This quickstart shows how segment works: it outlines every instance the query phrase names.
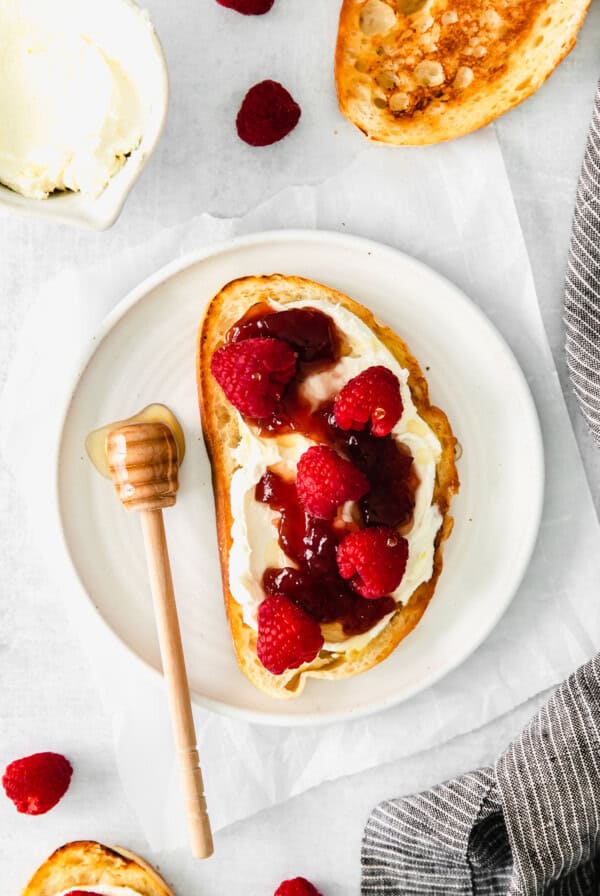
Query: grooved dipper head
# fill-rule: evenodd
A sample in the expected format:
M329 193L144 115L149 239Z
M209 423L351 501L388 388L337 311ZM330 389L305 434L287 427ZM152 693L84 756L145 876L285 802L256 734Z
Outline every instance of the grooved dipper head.
M127 510L141 511L161 509L175 504L178 487L178 453L176 441L170 428L165 423L138 423L124 426L109 433L105 442L109 467L118 496Z

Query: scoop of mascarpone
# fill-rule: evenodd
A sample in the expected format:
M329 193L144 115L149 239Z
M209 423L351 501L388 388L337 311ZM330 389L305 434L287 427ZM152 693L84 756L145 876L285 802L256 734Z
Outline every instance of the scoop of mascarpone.
M142 134L142 111L139 96L119 60L113 59L72 23L58 19L55 32L47 24L27 19L27 5L21 0L13 0L0 6L0 182L27 197L41 200L56 190L80 191L93 196L98 195L140 142Z

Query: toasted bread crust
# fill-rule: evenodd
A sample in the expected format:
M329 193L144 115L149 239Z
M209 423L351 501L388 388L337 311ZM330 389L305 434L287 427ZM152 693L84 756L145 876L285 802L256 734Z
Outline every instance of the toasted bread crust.
M54 896L70 889L90 889L99 884L114 886L128 887L143 896L174 896L173 892L154 870L143 860L126 850L107 847L94 841L76 841L65 845L56 850L37 871L23 892L22 896Z
M353 676L370 668L385 659L420 620L434 592L442 567L442 546L452 530L453 521L449 514L450 499L459 486L454 457L456 441L444 412L430 404L427 384L417 363L402 340L391 330L378 322L368 310L346 296L330 288L303 278L274 275L269 277L249 277L234 281L223 288L209 305L199 331L197 359L197 376L200 411L204 436L212 467L220 561L226 610L239 666L253 684L271 697L292 698L301 695L308 677L334 679ZM237 412L226 401L210 370L210 360L215 350L222 344L225 332L255 303L271 299L284 304L300 300L318 299L341 305L365 322L409 373L408 382L417 411L435 432L442 446L442 455L438 465L433 500L439 507L444 520L436 538L433 575L430 580L416 589L407 605L399 609L381 632L362 650L336 656L320 655L309 665L275 677L262 666L256 654L256 633L244 623L240 605L232 597L229 586L229 560L232 519L229 487L235 467L230 455L240 439Z
M574 45L591 0L531 0L509 4L496 0L407 0L344 0L341 10L335 61L335 75L340 109L345 116L372 140L394 144L417 145L430 144L452 139L482 127L527 98L541 86ZM383 30L367 35L378 9L367 4L385 4L389 10ZM427 80L419 66L432 63L440 74ZM408 16L399 10L421 7ZM372 10L368 28L364 18Z

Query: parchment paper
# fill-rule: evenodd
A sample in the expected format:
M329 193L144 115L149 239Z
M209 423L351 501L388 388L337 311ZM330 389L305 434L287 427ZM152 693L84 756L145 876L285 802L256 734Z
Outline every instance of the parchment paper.
M31 538L47 556L50 575L58 576L56 526L49 443L57 434L56 409L69 388L78 361L106 312L149 272L186 251L236 234L280 227L326 227L370 236L414 254L454 280L483 308L509 341L529 380L543 425L547 465L547 494L541 534L530 569L506 616L481 648L444 680L407 703L378 716L325 728L287 731L253 726L198 710L197 719L211 816L216 830L327 780L416 753L481 725L561 680L600 645L600 614L596 611L600 572L600 531L540 318L528 260L494 131L487 130L454 144L414 152L368 147L340 174L318 186L290 187L245 217L228 221L202 216L114 257L110 265L66 273L45 287L27 320L0 407L0 433L5 460L15 475L32 515ZM167 711L161 687L114 645L82 602L72 606L73 622L83 641L104 702L113 721L117 759L123 783L153 849L185 845L186 837ZM47 442L30 438L33 431L46 433Z

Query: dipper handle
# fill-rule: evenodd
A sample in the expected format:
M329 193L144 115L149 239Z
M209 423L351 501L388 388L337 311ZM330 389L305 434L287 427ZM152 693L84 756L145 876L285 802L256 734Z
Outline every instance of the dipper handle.
M206 858L213 854L213 841L204 792L188 683L174 593L163 520L162 510L143 510L140 515L144 537L164 674L169 699L173 729L178 756L180 773L183 787L192 851L197 858Z
M213 852L213 842L206 804L188 683L162 514L162 509L175 504L178 487L178 449L172 430L163 422L141 422L127 424L109 432L106 439L107 460L118 496L126 509L140 512L162 661L178 758L193 853L197 858L208 858Z

